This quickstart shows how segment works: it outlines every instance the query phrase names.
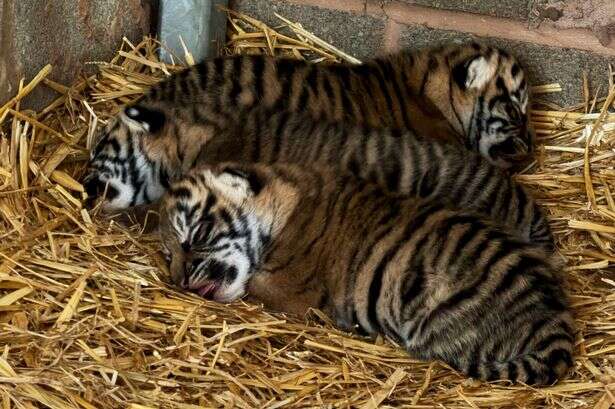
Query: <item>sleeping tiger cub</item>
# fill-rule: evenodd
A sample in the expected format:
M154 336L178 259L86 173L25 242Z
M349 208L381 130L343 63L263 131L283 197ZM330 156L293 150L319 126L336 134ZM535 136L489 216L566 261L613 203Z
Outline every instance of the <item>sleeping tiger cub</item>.
M141 177L141 167L156 168L161 155L175 155L181 163L195 147L201 147L223 130L237 121L236 114L260 107L270 112L282 109L301 113L317 121L342 122L372 128L402 129L429 139L439 139L464 146L479 153L497 166L507 167L527 157L532 151L532 135L528 128L528 86L524 72L514 57L501 50L473 43L396 54L357 65L315 65L300 61L259 56L246 56L218 58L197 65L173 76L155 86L138 103L127 107L103 130L91 155L94 174L90 176L90 189L95 195L97 186L109 178L107 173L118 174L127 188L141 191L127 200L115 203L120 208L147 203L163 192L160 186L148 186L149 180ZM122 187L118 193L123 198L126 193ZM131 154L139 149L140 158Z
M310 308L318 308L330 316L342 329L354 329L371 334L384 333L405 347L414 357L426 360L439 359L470 376L486 380L504 379L532 384L551 384L572 366L573 321L557 276L559 267L550 254L539 247L523 242L488 220L467 211L453 210L433 201L385 196L376 185L321 167L303 168L298 165L226 164L197 168L171 187L161 205L160 233L175 284L219 302L231 302L249 293L249 299L276 311L303 314Z
M418 50L414 52L405 51L358 65L335 64L315 65L304 61L257 56L223 57L204 62L173 76L157 85L136 105L141 110L132 118L147 125L150 133L173 134L183 125L203 122L225 127L229 116L240 110L250 109L258 105L273 110L285 109L294 112L307 112L316 119L359 124L373 128L385 126L397 129L411 129L416 135L453 141L479 152L494 164L506 167L527 156L533 147L527 119L528 85L524 73L516 59L504 51L488 46L473 43ZM130 116L130 108L125 112Z
M312 121L306 115L284 112L272 114L266 109L259 108L238 116L237 125L220 132L208 144L201 143L199 135L192 134L164 142L165 149L158 145L163 142L153 136L144 136L139 144L132 145L129 141L131 135L121 131L113 132L113 141L107 140L95 148L92 171L88 177L88 193L94 197L106 190L105 206L111 209L119 209L158 199L168 187L168 183L179 178L196 164L212 164L223 161L246 162L283 162L305 164L327 164L379 185L388 193L434 198L454 204L458 207L471 208L515 229L522 238L552 247L552 238L548 222L532 197L503 171L485 161L478 155L460 147L430 139L417 137L410 132L384 128L372 129L344 124ZM148 152L157 151L156 161L148 160Z

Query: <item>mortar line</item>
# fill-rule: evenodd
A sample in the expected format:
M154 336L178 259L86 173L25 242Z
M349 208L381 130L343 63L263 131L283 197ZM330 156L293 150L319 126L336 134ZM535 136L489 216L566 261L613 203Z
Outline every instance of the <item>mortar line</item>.
M399 50L400 46L399 42L401 37L402 25L390 18L387 18L384 31L384 39L382 48L385 53L391 53L395 52Z
M367 7L367 0L306 0L308 1L300 0L284 0L288 3L299 5L315 6L321 8L325 9L341 11L353 13L365 14Z
M615 49L603 46L589 29L559 29L543 25L535 29L529 29L524 22L497 17L454 11L438 9L395 1L385 3L382 8L373 6L373 1L368 1L367 14L382 17L382 11L398 24L426 26L433 29L456 31L481 37L491 37L561 48L570 48L593 52L604 56L615 57ZM317 6L321 8L363 14L363 8L364 2L360 0L286 0L287 2L299 5Z

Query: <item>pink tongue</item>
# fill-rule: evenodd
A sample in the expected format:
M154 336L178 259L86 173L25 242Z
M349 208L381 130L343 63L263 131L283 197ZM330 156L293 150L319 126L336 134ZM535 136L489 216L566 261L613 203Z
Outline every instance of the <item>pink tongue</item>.
M207 284L198 290L198 294L203 297L207 297L211 291L215 288L215 284L213 283L209 283Z

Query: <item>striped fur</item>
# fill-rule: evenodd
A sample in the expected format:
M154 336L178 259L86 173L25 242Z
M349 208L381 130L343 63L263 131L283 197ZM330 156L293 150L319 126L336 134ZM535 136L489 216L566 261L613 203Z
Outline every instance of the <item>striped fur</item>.
M158 153L156 160L142 159L148 147L134 146L129 160L118 155L118 165L128 168L120 172L114 170L116 176L110 184L112 192L123 192L108 200L117 208L138 204L144 199L150 200L167 188L167 178L175 180L197 164L225 161L246 162L280 162L332 165L366 180L376 183L388 193L434 198L484 213L516 230L523 239L552 246L552 239L547 220L533 199L522 186L518 185L503 171L485 161L478 155L457 146L430 139L417 138L411 132L385 128L373 129L342 124L310 121L305 115L284 112L271 115L267 110L257 109L237 118L237 128L219 132L208 144L198 144L197 136L185 136ZM139 185L142 189L130 190L140 180L148 181ZM125 142L121 139L115 146L124 146ZM109 149L112 143L102 145ZM125 135L117 130L116 135Z
M155 86L137 103L124 109L98 137L99 142L91 155L93 174L89 176L91 193L96 194L97 185L118 178L131 181L117 192L118 199L135 193L131 199L110 207L118 207L141 204L152 194L161 189L156 180L133 178L131 173L120 174L116 164L131 158L119 152L139 148L152 167L157 167L158 157L175 148L179 159L186 155L182 150L202 146L237 120L236 115L257 108L273 112L283 109L302 113L315 121L340 122L372 128L386 128L406 131L424 137L464 146L479 153L497 166L508 167L526 158L532 151L532 135L528 128L528 85L524 73L515 58L501 50L473 43L400 53L366 62L362 65L312 65L302 61L253 56L218 58L197 65L173 76Z
M373 59L361 65L312 65L303 61L256 56L225 57L205 62L172 77L154 87L135 107L144 111L135 116L146 123L157 116L156 124L150 124L150 131L166 131L163 120L169 120L171 129L176 121L213 123L224 129L228 118L240 110L248 110L258 105L274 110L283 109L311 114L316 119L357 124L375 128L384 126L399 129L409 129L421 136L457 142L479 152L495 164L506 167L531 151L532 140L527 128L528 84L523 70L515 58L502 50L473 43L425 49L413 52L404 51L386 57Z
M377 186L323 167L302 168L298 165L227 164L197 169L171 187L161 206L161 237L170 262L173 280L177 285L217 301L230 302L248 293L249 299L276 311L303 314L310 308L322 309L341 327L371 334L383 333L404 346L412 356L426 360L439 359L470 376L486 380L504 379L532 384L550 384L563 376L572 364L573 321L557 276L559 267L550 254L539 247L520 241L506 230L471 212L454 210L434 201L383 195Z

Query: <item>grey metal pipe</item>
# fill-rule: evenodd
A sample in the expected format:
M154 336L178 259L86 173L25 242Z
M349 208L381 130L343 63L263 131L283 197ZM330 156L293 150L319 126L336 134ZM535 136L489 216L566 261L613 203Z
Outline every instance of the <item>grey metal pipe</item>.
M218 4L227 8L228 0L160 0L158 35L160 40L172 53L183 58L184 52L180 39L180 35L187 48L197 62L216 55L218 47L222 46L225 39L226 21L226 14L217 9ZM162 48L160 57L166 63L171 63L170 53Z

